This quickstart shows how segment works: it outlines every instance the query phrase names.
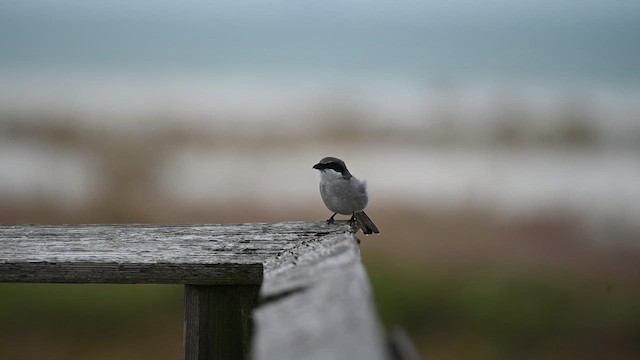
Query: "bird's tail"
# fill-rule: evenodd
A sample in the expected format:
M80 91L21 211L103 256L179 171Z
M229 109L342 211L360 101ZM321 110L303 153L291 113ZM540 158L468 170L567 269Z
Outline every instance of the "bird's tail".
M360 227L365 235L374 234L372 233L378 234L379 232L378 228L376 226L363 210L359 212L354 212L354 216L360 226Z

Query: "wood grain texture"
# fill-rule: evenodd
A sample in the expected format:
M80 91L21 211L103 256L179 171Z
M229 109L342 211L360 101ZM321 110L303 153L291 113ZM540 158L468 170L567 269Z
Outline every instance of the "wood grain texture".
M323 222L290 222L269 224L189 225L0 225L0 282L121 283L212 284L261 284L263 274L263 263L299 243L323 237L328 234L341 233L349 230L347 225L328 225Z
M328 235L317 241L304 241L265 263L265 276L261 291L262 304L254 312L256 331L253 343L253 358L257 360L304 360L358 359L379 360L390 359L387 342L378 319L368 278L361 262L359 249L355 237L349 233Z
M185 360L234 360L249 359L252 330L252 312L258 299L259 285L215 285L211 286L193 285L185 285L185 307L184 340Z

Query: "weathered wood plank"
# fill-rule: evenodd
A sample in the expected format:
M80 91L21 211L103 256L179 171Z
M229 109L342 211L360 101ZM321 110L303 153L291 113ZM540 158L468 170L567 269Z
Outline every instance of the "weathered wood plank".
M146 264L91 262L63 262L56 262L0 263L0 282L33 283L87 283L132 284L205 284L260 284L263 274L263 266L259 263L238 264L228 263L196 264L170 264L164 263Z
M390 353L376 313L368 278L360 260L359 248L349 226L345 223L330 225L323 223L294 222L273 224L205 225L0 225L0 282L185 283L185 359L246 359L252 318L249 313L255 302L255 293L260 283L260 306L254 311L255 329L251 349L253 358L259 360L286 359L390 359Z
M265 264L265 276L261 291L262 304L255 310L256 332L253 344L253 358L257 360L286 360L303 359L307 360L350 359L384 360L390 358L386 340L377 316L368 279L360 260L359 248L353 235L347 233L328 235L317 241L303 241Z
M258 299L259 285L223 285L205 286L185 285L185 311L184 340L185 360L233 360L248 359L249 355L252 331L252 319L251 315Z
M348 225L327 225L323 222L289 222L268 224L190 225L0 225L0 282L121 283L223 284L260 284L263 276L263 265L268 259L301 242L310 241L328 234L348 232Z

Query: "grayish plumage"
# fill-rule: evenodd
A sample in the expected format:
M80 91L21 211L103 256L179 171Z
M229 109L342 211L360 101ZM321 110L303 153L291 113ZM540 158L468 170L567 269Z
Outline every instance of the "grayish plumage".
M312 167L320 171L320 192L324 203L328 209L334 213L326 222L333 223L335 214L352 215L351 221L357 221L361 228L365 234L379 233L378 229L364 211L368 203L368 196L366 182L358 179L351 174L342 160L334 157L326 157Z

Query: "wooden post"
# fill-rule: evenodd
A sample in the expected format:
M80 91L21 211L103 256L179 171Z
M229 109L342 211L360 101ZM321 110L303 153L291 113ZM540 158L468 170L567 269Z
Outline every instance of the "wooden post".
M185 360L224 360L249 359L251 346L252 329L253 325L252 312L257 302L260 287L255 285L185 285L185 296L184 341Z

